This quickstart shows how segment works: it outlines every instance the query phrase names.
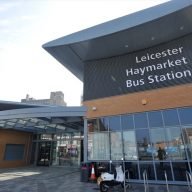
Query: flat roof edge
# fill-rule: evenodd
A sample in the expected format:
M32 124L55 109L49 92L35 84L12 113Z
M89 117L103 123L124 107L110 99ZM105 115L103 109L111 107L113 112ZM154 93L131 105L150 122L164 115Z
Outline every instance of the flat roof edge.
M18 118L22 118L39 117L44 117L51 116L49 117L67 116L65 117L79 116L84 117L86 113L88 107L82 106L78 107L45 107L35 108L17 109L2 111L0 111L0 120L7 119Z

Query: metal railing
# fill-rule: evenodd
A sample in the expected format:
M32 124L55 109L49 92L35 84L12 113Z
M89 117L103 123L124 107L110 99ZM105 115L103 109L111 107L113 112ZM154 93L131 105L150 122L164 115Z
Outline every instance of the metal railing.
M145 192L149 192L149 188L148 179L147 172L148 171L144 170L143 174L144 188Z
M125 173L124 177L125 175L124 184L124 191L125 191L129 188L131 188L131 184L129 182L130 177L129 176L129 170L126 170ZM127 173L127 177L126 179L126 175Z
M164 172L165 179L166 183L166 186L167 192L169 192L169 187L168 183L167 174L165 170Z
M127 172L127 178L125 177L126 182L129 182L130 178L129 170L125 170L125 175Z
M191 174L187 171L186 170L186 175L188 187L188 191L192 192L192 178Z

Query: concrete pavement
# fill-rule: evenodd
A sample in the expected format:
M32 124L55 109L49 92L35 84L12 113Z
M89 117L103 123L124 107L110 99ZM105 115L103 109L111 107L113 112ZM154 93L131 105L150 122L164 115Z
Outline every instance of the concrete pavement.
M84 182L80 182L80 172L78 168L54 167L22 167L24 168L1 169L0 172L0 192L99 192L99 189L96 183ZM169 192L188 192L188 188L185 186L169 186ZM150 185L149 192L166 192L166 186L159 186L155 185L155 186ZM131 189L126 190L128 191L133 192L144 192L144 187L142 184L138 185L134 184ZM116 192L121 191L123 192L122 188L116 187L112 189L111 188L110 192Z

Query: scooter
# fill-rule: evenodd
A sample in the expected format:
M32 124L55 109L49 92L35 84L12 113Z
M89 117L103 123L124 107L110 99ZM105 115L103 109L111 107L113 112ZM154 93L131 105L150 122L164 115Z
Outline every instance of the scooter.
M124 184L126 189L129 188L130 188L130 186L126 180L124 182L124 175L121 164L120 166L115 166L116 175L111 173L105 172L103 174L102 172L100 177L98 177L97 182L97 183L99 186L101 192L106 192L112 187L119 185L121 185L122 188L124 188Z

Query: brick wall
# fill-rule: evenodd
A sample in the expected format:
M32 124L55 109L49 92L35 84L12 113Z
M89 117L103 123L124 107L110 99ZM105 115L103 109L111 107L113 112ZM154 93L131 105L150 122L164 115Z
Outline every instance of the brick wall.
M91 118L105 116L123 114L127 113L131 113L147 111L164 109L171 108L187 106L192 106L192 84L186 84L188 85L176 86L170 88L166 88L156 89L151 91L147 91L135 93L128 94L119 96L115 96L111 97L88 101L84 101L83 104L88 107L87 118ZM95 106L96 110L91 109Z

